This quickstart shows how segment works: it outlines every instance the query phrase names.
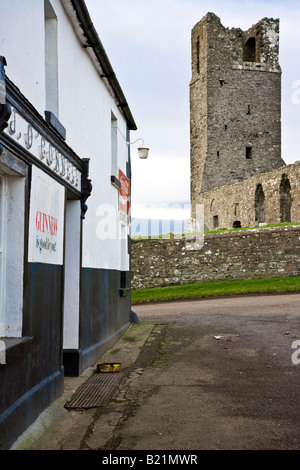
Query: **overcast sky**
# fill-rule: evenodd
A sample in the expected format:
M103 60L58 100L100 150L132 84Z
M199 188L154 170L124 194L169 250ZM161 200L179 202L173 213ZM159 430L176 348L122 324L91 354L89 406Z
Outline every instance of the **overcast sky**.
M282 158L288 164L300 159L300 128L299 124L300 102L300 0L287 0L283 1L269 0L249 1L231 0L85 0L92 19L122 88L138 127L137 131L131 133L131 141L142 138L146 146L150 146L149 160L138 160L137 153L138 142L132 146L132 217L157 217L152 208L157 208L161 212L167 208L188 208L190 194L189 135L189 84L191 77L191 29L208 12L212 12L219 16L224 27L247 29L264 17L280 18L280 63L282 70Z

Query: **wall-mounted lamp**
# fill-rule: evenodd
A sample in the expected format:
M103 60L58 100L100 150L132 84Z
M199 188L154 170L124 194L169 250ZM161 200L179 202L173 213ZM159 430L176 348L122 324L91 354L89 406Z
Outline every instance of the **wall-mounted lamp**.
M138 149L138 155L140 159L147 159L149 155L149 148L146 147L145 148L143 139L137 139L136 141L132 142L126 142L127 146L131 145L135 143L140 140L143 142L142 147L141 145Z
M140 147L139 149L138 147L138 152L140 160L141 159L147 159L149 154L149 148L144 147Z
M126 142L127 147L131 145L132 145L140 140L142 141L142 147L141 145L138 149L138 155L140 159L147 159L149 154L149 148L146 147L145 148L143 139L140 138L132 142L127 141L126 139L118 127L117 126L118 131L119 131L123 138Z

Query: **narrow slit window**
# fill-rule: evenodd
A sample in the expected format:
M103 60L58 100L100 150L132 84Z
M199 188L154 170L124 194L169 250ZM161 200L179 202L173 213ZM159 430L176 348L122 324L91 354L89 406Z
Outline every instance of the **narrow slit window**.
M218 215L214 215L216 216L213 216L213 228L217 228L219 226L219 222Z
M255 217L255 221L258 223L264 223L265 221L265 213L264 209L265 203L265 195L262 186L262 184L257 184L254 201Z
M196 46L197 62L197 72L199 75L200 71L200 42L199 38L198 38Z
M252 147L248 146L246 148L246 159L252 159Z
M280 184L280 222L291 222L291 210L292 204L291 191L291 187L290 182L286 174L283 174L282 177Z

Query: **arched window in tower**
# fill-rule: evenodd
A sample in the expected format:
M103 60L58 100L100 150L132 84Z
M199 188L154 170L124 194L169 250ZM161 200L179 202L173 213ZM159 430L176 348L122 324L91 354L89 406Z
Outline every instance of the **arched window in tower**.
M260 223L264 223L265 221L265 213L264 209L265 203L265 197L263 189L261 184L258 184L256 188L254 204L255 208L255 220L258 224Z
M291 222L291 201L292 203L291 194L291 188L289 180L286 174L283 174L282 177L280 184L280 222Z
M257 61L256 54L256 40L254 37L250 37L246 42L244 46L244 62L255 62Z

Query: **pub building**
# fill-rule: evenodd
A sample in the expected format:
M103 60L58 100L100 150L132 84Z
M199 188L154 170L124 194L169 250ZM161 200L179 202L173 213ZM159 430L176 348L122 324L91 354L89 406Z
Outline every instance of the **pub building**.
M0 290L0 450L10 449L17 439L53 401L63 394L65 376L78 376L115 343L130 324L131 318L130 277L130 131L136 130L136 125L119 83L83 0L36 0L32 2L1 0L0 14Z

